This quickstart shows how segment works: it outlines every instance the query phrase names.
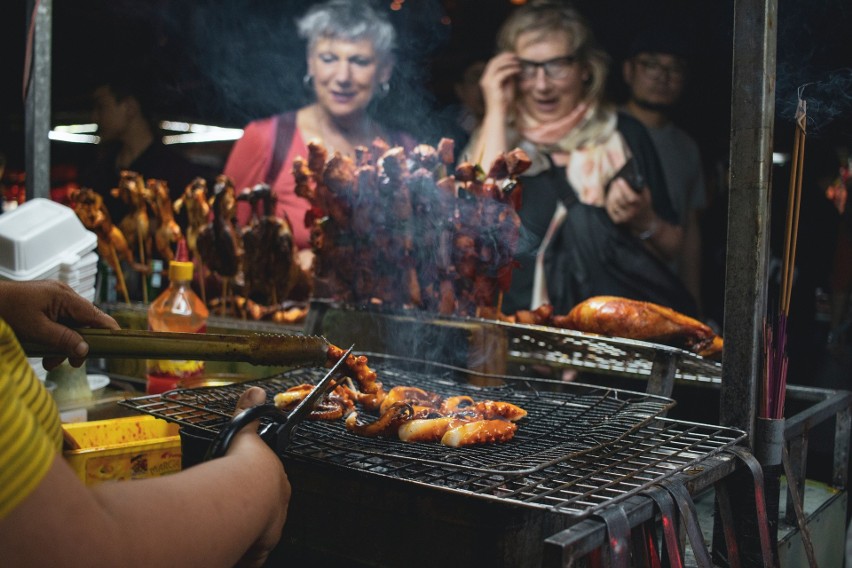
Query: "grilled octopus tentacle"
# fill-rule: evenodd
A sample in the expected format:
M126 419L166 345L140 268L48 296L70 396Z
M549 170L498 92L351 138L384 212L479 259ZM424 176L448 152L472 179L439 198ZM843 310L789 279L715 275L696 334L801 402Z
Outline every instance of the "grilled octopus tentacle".
M520 407L511 403L500 401L487 400L476 403L472 409L485 419L491 419L500 418L512 421L517 421L523 418L527 415L527 411Z
M515 423L502 420L481 420L464 424L448 430L441 438L441 443L447 446L458 447L476 444L500 442L509 441L513 436L518 427Z
M358 412L353 412L346 418L346 428L354 433L365 436L370 437L395 434L400 424L408 420L413 412L411 405L403 402L398 402L393 405L375 421L368 424L359 424L357 420Z
M357 381L362 392L370 394L376 393L380 388L380 384L377 384L377 373L367 366L367 357L362 355L360 356L349 354L346 359L345 363L350 372L353 374L353 378ZM330 366L337 362L343 356L344 350L334 345L329 345L327 352L328 361Z

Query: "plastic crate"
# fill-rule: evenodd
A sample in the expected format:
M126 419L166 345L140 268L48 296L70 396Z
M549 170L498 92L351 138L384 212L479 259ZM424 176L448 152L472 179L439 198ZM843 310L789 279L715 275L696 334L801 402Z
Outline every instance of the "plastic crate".
M104 482L155 477L180 471L182 456L178 425L150 416L140 416L62 425L66 434L75 440L80 449L63 451L65 458L81 480L88 485Z

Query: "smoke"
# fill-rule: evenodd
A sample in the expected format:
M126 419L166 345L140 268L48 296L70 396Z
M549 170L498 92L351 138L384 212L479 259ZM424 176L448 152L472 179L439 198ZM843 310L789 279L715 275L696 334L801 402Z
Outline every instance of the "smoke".
M807 104L807 130L809 135L819 135L838 122L852 120L852 68L847 67L850 52L848 38L849 17L852 13L849 4L841 0L824 0L806 3L787 2L780 6L777 45L776 112L780 120L793 123L800 94Z

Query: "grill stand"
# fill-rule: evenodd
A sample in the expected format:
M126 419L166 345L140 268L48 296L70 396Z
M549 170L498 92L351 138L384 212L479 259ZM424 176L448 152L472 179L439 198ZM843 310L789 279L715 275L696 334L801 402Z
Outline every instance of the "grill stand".
M691 496L714 485L721 511L715 517L722 519L725 553L714 551L714 558L728 566L777 566L770 539L763 490L763 475L759 464L745 448L735 447L729 451L738 459L710 458L692 470L676 475L625 501L550 537L545 540L544 565L550 567L570 567L579 559L587 556L600 558L606 566L627 567L632 556L623 546L633 533L633 555L637 557L660 550L663 556L641 564L651 566L662 565L683 566L684 534L688 539L697 565L701 567L713 565L699 526L697 513ZM744 484L754 491L746 503L754 504L747 517L734 520L730 496L733 490L738 491ZM656 513L660 512L664 546L658 548L655 541ZM759 542L758 550L753 550L749 543ZM753 532L755 525L759 529L756 538Z

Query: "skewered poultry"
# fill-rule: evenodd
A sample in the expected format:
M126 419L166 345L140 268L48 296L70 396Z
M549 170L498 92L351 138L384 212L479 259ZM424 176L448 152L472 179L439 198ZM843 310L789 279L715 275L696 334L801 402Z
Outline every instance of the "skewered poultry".
M598 296L586 300L577 305L565 316L554 316L553 321L554 326L590 333L663 343L687 349L704 356L714 356L722 352L723 340L710 327L697 320L684 315L669 308L652 303L611 296Z
M208 200L206 179L197 176L191 183L187 185L181 197L173 203L174 213L180 213L181 209L186 208L187 218L186 239L189 250L194 255L198 255L197 240L198 234L208 224L210 209Z
M145 196L153 211L155 220L154 245L161 257L167 262L174 259L174 248L183 236L181 228L175 219L173 206L166 181L148 178L147 183L147 189Z
M84 226L97 235L97 247L99 255L113 270L117 276L116 289L122 293L126 302L130 301L120 261L125 260L135 271L146 272L147 267L136 262L133 253L128 244L123 233L112 223L107 209L100 194L89 188L71 189L69 196L72 207Z
M213 212L213 218L199 233L197 239L198 252L204 264L222 280L222 309L224 313L232 300L233 292L231 288L231 283L239 270L242 253L242 248L234 222L236 210L236 200L232 184L225 184L216 187L218 191L210 200L210 206Z
M243 272L246 295L253 300L262 304L276 305L285 299L304 300L310 295L310 279L298 263L297 256L298 251L293 238L292 226L288 218L280 219L274 215L276 198L268 184L258 184L251 190L244 190L238 199L248 201L253 212L260 203L261 210L241 232L241 237L244 250L243 263Z
M119 221L118 226L124 235L130 248L135 251L141 264L145 264L151 255L152 245L152 239L150 229L150 220L148 210L148 204L145 198L146 189L144 179L139 173L123 169L120 174L118 187L112 189L110 193L114 197L120 199L132 209L124 218Z
M500 291L507 289L520 223L510 198L521 194L514 177L529 167L529 160L520 149L501 157L501 162L490 169L494 177L485 178L481 169L468 163L455 170L455 177L445 175L452 163L453 141L441 140L437 149L421 143L407 155L402 147L391 148L379 138L368 148L357 148L354 160L336 154L329 159L321 143L309 143L309 157L296 159L293 170L297 194L311 203L305 222L311 229L315 279L314 296L331 298L352 303L377 303L391 306L420 308L446 314L473 315L480 307L498 304Z

